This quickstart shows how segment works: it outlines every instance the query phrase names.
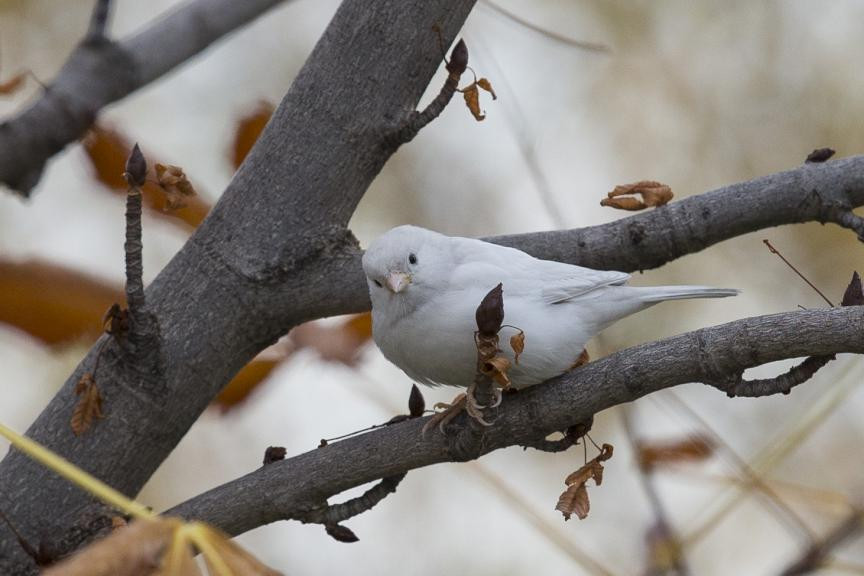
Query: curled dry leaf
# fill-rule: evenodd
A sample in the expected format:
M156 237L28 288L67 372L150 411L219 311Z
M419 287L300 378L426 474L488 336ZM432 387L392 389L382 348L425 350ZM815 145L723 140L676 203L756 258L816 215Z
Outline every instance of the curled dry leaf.
M75 406L70 423L72 430L76 436L79 436L88 430L92 425L95 419L102 417L102 401L100 391L92 374L87 372L77 381L75 389L75 393L79 398Z
M694 435L683 439L669 442L636 442L637 459L640 469L647 471L660 466L685 462L693 462L706 460L714 454L714 444L710 438L702 435Z
M525 336L524 331L521 330L516 334L510 337L510 345L514 352L514 361L518 366L519 360L519 356L523 353L524 349Z
M475 82L473 83L462 90L464 101L469 110L477 121L483 121L485 118L485 114L481 111L479 101L479 91Z
M117 303L113 303L104 316L102 320L103 328L105 332L116 337L122 337L128 332L129 326L128 309L123 308Z
M413 384L410 392L408 406L409 404L409 414L411 418L417 418L422 416L425 411L425 399L416 384Z
M482 365L482 373L487 376L491 377L501 388L506 389L510 387L511 383L507 374L510 367L510 360L503 356L496 356L485 361Z
M843 296L841 303L842 306L857 306L864 305L864 291L862 291L862 281L857 271L855 271L850 282L847 287Z
M359 539L353 531L341 524L327 524L325 527L326 533L339 542L350 543L359 541Z
M0 95L9 95L13 94L23 87L27 74L27 72L23 71L0 83Z
M493 99L493 100L497 100L497 95L492 87L490 81L486 78L481 78L476 81L477 86L482 89L490 93Z
M665 205L672 199L673 194L669 186L655 181L640 181L635 183L616 186L614 190L608 193L606 198L600 201L601 206L607 206L619 209L634 211L642 210L647 207L653 207ZM641 196L641 200L632 195L637 195Z
M581 520L588 516L590 508L587 490L587 481L593 479L596 487L602 484L604 470L602 462L612 458L613 448L611 444L603 444L600 454L567 477L564 481L568 488L561 494L555 509L563 513L565 520L569 520L572 514L576 514Z
M186 199L195 196L196 192L187 178L181 167L173 165L165 165L157 163L155 166L158 184L166 194L166 204L163 210L170 211L178 210L187 206Z

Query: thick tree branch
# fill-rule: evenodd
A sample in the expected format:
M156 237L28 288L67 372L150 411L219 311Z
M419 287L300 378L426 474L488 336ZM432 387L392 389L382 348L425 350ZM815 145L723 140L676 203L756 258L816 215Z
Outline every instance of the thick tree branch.
M360 250L346 226L360 198L394 150L387 137L416 104L440 64L441 54L432 26L439 26L445 43L450 43L473 5L473 0L345 0L261 137L205 222L146 291L147 302L160 325L164 351L163 394L143 394L134 374L110 356L100 367L105 417L78 439L67 426L75 403L75 384L92 366L105 341L100 339L27 433L126 494L135 494L230 378L257 353L294 326L310 319L369 308L369 300L359 261ZM543 257L604 268L647 269L747 231L794 222L832 220L825 205L845 210L864 204L864 156L811 165L720 190L603 226L564 232L495 238ZM3 511L27 540L67 551L108 524L109 513L87 496L19 454L11 452L0 465L0 491L14 504ZM464 434L453 446L417 440L418 420L391 428L415 432L392 440L421 449L413 456L419 465L478 454L476 438ZM562 401L581 409L543 423L558 431L617 401L605 390L597 397L564 397ZM639 396L658 386L673 385L681 374L640 373L641 365L613 366L632 376L619 398ZM32 568L9 529L0 525L0 574L29 573ZM174 21L152 26L148 45L164 46L176 59L185 40L159 38L160 33L181 38ZM786 352L796 355L829 354L844 348L827 338ZM130 51L140 60L139 79L161 74L157 60L144 49ZM388 470L372 450L364 482L399 474L405 470ZM543 432L532 427L533 412L526 421L494 426L495 431L527 427L520 439L531 445ZM318 489L315 474L293 480L310 494L337 493L355 482ZM531 391L517 395L512 418L540 408ZM741 361L709 374L694 373L689 380L717 378L750 361L752 351L740 350ZM194 5L223 5L218 14L232 14L255 3L214 0ZM814 314L837 319L854 312L844 311L798 313L800 322ZM506 445L503 435L495 446L496 431L481 437L484 450ZM105 71L105 59L81 50L79 57ZM0 172L16 162L0 144ZM328 457L344 450L342 442L320 451ZM87 82L66 94L80 94L89 103ZM124 71L128 64L125 53L114 64ZM268 512L243 523L265 523ZM774 327L801 331L798 323ZM0 128L0 142L7 137L8 124ZM519 435L506 437L506 443L520 442ZM641 356L639 360L653 366L654 359ZM561 386L544 386L547 395ZM144 33L122 44L133 45ZM659 367L669 360L661 354Z
M677 201L606 224L576 229L490 237L487 241L520 249L537 257L606 270L634 271L652 269L683 256L697 252L722 241L752 232L786 224L809 222L835 223L841 213L860 220L851 210L864 205L864 156L855 156L818 164L806 164L791 170L724 187ZM330 272L332 281L341 284L330 300L331 306L323 316L368 310L370 305L358 251L352 258L341 261Z
M492 427L484 429L481 439L472 442L474 458L507 446L525 444L590 418L597 412L671 386L691 382L718 380L723 375L770 362L814 353L823 355L847 352L864 353L861 327L864 322L864 306L839 309L801 311L744 319L623 350L543 384L505 398ZM448 437L437 433L420 436L427 417L387 427L277 462L196 497L166 512L169 514L208 521L234 535L277 520L301 517L309 502L319 502L342 491L367 482L437 463L463 460L464 453L453 454L455 445L465 444L463 436L474 433L474 427L453 423Z
M74 384L92 366L100 339L27 433L128 495L138 491L226 382L261 349L272 343L293 326L321 315L336 289L327 271L357 253L356 241L345 227L361 197L393 151L383 139L398 116L414 109L442 60L434 26L439 26L444 42L450 44L473 6L473 0L384 0L371 4L361 0L345 0L340 7L250 154L204 223L146 291L148 306L158 319L165 353L162 395L143 394L121 362L104 361L100 366L104 417L83 436L76 439L67 425L75 403ZM16 453L9 453L0 466L0 489L14 505L3 511L28 540L48 539L65 550L90 536L108 513L88 496ZM19 574L28 561L10 531L0 525L0 574ZM174 58L184 58L175 40L159 36L169 30L181 38L172 20L153 28L149 44L166 47ZM217 7L204 23L246 10L254 2L210 1L200 4ZM140 60L139 78L154 77L157 62ZM133 47L140 35L127 42ZM129 50L145 58L144 51Z
M97 0L88 32L83 41L73 52L61 70L36 101L13 117L0 124L0 181L27 197L38 182L47 161L66 146L81 137L92 124L101 109L153 81L204 50L221 37L246 24L283 0L193 0L159 17L138 33L122 41L114 42L105 37L104 31L108 15L109 1Z

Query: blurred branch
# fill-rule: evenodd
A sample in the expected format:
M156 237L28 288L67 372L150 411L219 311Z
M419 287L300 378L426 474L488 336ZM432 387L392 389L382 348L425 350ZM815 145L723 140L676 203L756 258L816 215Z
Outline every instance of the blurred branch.
M792 563L782 572L782 576L797 576L814 572L822 568L832 552L844 543L853 538L859 536L864 526L864 512L859 509L854 510L823 539L809 547L797 560Z
M471 442L475 447L474 458L504 447L525 444L588 419L596 412L678 384L714 380L724 373L737 373L746 368L810 353L823 354L847 352L864 353L859 327L864 320L864 306L840 309L799 311L745 319L626 349L508 398L499 409L494 426L484 429L481 442ZM277 520L301 517L309 504L378 478L400 474L426 465L464 459L463 434L476 434L461 416L452 423L449 435L431 434L422 439L421 432L427 418L408 421L274 463L198 496L174 508L166 513L208 521L234 535Z
M74 50L58 74L32 104L0 125L0 181L27 197L40 179L46 163L51 157L82 136L93 123L101 109L160 77L204 50L214 42L279 4L283 0L193 0L155 19L138 33L120 41L112 41L104 36L110 3L106 0L97 0L88 32L83 40Z
M669 521L662 501L655 486L653 468L645 465L637 458L639 478L654 515L654 522L647 532L648 552L645 576L656 576L671 575L686 576L691 573L684 555L681 540ZM639 443L633 425L630 406L625 405L620 412L625 433L634 452L638 453Z
M606 53L611 52L610 48L604 44L581 41L555 32L539 26L530 22L513 12L507 10L491 0L485 0L484 5L505 18L515 23L552 40L583 50Z

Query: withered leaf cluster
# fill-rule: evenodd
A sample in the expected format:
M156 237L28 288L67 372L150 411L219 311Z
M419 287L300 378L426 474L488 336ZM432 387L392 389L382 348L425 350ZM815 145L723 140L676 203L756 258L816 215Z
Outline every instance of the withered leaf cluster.
M157 163L155 167L157 182L160 187L166 194L166 211L174 211L183 208L187 205L187 199L196 195L196 192L183 171L181 167L173 165L165 165Z
M464 88L458 90L462 93L467 107L477 121L483 121L487 115L480 109L479 95L479 90L481 89L487 92L492 96L493 100L497 100L497 96L488 79L481 78L476 80Z
M664 205L674 198L670 186L654 181L640 181L635 183L617 186L600 202L601 206L606 206L629 211L636 211L651 207L655 207ZM641 195L641 199L636 197Z
M613 453L613 446L609 444L603 444L600 452L596 457L568 476L564 481L568 488L561 494L555 509L563 513L565 520L569 520L572 514L576 514L581 519L587 518L590 508L590 504L587 489L587 481L593 479L596 486L601 485L604 471L602 462L611 458Z
M0 94L5 96L13 94L23 87L25 81L27 76L27 71L22 71L4 81L0 82Z

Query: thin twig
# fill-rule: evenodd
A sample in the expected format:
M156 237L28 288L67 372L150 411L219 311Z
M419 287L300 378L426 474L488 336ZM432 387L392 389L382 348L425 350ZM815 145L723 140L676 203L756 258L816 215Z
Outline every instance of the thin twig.
M358 515L371 509L379 503L390 494L395 493L396 489L407 473L403 473L381 479L377 484L365 491L362 495L338 504L325 504L294 518L305 523L315 523L325 525L337 524Z
M820 290L803 274L782 255L771 243L768 239L763 239L763 243L767 246L770 252L776 255L791 269L815 291L827 302L829 306L834 307L834 305L821 290Z
M111 7L111 0L96 0L91 17L88 30L85 38L85 42L95 42L107 40L106 30Z
M762 397L777 394L789 394L792 388L805 382L814 376L816 372L832 360L835 359L835 355L810 356L787 371L773 378L748 380L743 378L742 373L731 374L727 379L706 383L725 392L730 397Z
M650 533L653 537L649 541L652 547L663 547L667 553L660 555L651 550L648 556L651 563L647 568L646 575L651 576L659 576L663 574L676 574L680 576L688 576L690 572L683 550L680 539L668 519L665 508L654 484L653 469L639 466L639 477L644 492L654 513L655 522ZM633 450L638 450L638 440L633 426L630 406L623 406L620 411L624 431ZM668 561L668 565L662 565L657 561L661 558Z

